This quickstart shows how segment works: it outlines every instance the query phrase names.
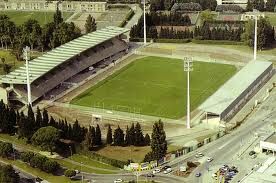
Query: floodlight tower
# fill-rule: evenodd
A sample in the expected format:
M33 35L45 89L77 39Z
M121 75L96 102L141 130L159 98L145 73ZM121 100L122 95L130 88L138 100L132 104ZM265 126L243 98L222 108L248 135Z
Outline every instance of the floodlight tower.
M193 58L191 57L184 57L184 71L188 72L187 73L187 119L186 126L189 130L191 128L190 123L190 71L193 71Z
M30 49L27 45L24 49L23 47L23 54L25 58L26 62L26 69L27 85L27 91L28 95L27 93L28 99L28 105L32 106L31 93L30 81L29 74L29 57L28 52L29 54Z
M254 40L254 61L256 61L257 53L257 27L258 15L257 14L253 17L255 17L255 25Z
M144 45L146 45L146 11L145 4L146 0L143 0L144 4L143 2L143 9L144 23Z

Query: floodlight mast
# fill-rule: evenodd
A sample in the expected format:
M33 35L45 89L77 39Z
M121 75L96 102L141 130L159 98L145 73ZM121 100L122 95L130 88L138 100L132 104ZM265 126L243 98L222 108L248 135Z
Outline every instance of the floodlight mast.
M188 72L187 73L187 119L186 126L189 130L191 128L190 123L190 71L193 71L193 62L192 64L193 60L192 57L184 57L184 71Z
M31 93L30 81L29 74L29 68L28 53L30 50L30 49L27 45L24 49L23 47L23 52L26 62L26 69L27 85L27 91L28 101L28 105L32 106Z
M144 0L143 6L144 4L143 9L144 23L144 45L146 45L146 14L145 1L147 0Z
M258 17L259 16L255 15L255 26L254 41L254 61L256 61L257 53L257 25Z

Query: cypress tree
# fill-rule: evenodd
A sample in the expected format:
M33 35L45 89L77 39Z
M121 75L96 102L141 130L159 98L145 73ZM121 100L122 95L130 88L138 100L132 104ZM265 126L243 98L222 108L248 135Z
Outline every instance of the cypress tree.
M134 145L136 146L140 146L144 144L144 138L143 133L141 127L139 123L136 123L135 130L135 138Z
M116 130L115 128L114 135L114 139L113 137L114 141L114 145L119 146L123 146L124 144L124 133L122 129L118 126Z
M113 141L112 136L112 130L110 124L108 124L108 127L106 139L106 144L112 144Z
M144 145L149 146L150 144L150 136L147 134L146 133L144 140Z
M130 137L129 130L128 126L127 126L125 138L125 144L127 145L131 145L130 142Z
M135 141L135 128L133 123L132 122L131 128L129 130L129 145L134 145Z
M151 142L151 146L153 158L156 160L158 160L165 156L167 151L167 147L166 134L164 130L163 123L160 119L159 121L154 123L153 128Z
M86 33L88 33L93 32L97 30L97 26L96 23L95 18L94 18L89 14L86 21L85 25L85 29Z
M43 124L42 120L43 122L41 112L39 108L40 107L37 107L36 122L36 127L35 125L36 130L40 128L41 126L42 128L42 122Z
M97 123L95 134L95 145L99 145L98 146L102 145L101 132L101 130L98 124Z
M41 127L43 127L48 126L49 120L48 112L45 108L43 111L43 115L42 113L43 117Z
M93 148L96 144L96 134L95 129L92 125L91 130L91 144Z

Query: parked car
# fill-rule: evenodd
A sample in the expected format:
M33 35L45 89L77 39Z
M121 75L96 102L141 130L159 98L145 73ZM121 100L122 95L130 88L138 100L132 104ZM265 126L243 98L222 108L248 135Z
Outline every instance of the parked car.
M171 171L172 173L172 169L171 168L167 168L164 172L166 174L170 173Z
M146 177L152 177L156 176L152 173L148 173L147 175L146 173Z
M257 153L254 151L250 151L249 154L251 156Z
M121 179L117 179L113 181L115 182L113 183L120 183L124 181Z
M165 170L172 167L167 165L163 167L162 166L162 170Z
M197 158L205 156L203 155L205 154L203 154L200 152L199 152L194 156Z
M196 177L200 177L201 175L201 173L199 172L195 174Z
M213 158L211 157L210 156L207 160L207 162L209 162L213 161Z
M254 154L250 156L253 160L254 159L258 156L255 154Z
M155 171L154 169L152 173L154 174L159 173L162 171L159 169L155 169Z

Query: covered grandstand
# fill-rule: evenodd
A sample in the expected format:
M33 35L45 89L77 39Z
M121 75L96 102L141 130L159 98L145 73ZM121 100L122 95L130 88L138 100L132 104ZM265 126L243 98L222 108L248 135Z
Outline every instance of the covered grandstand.
M273 66L272 62L255 61L251 61L228 81L210 97L198 108L202 110L206 113L206 118L210 118L210 120L219 121L227 121L233 117L246 103L263 85L274 73Z
M94 65L100 62L113 62L128 52L128 44L122 39L125 38L123 34L130 30L117 27L108 27L103 29L90 33L69 42L56 48L29 62L30 79L32 95L32 100L33 102L46 95L50 91L69 79L81 72L89 68L93 68ZM0 90L1 94L1 98L5 101L19 101L24 104L27 104L26 67L24 66L2 77L2 83L6 86L5 90Z

